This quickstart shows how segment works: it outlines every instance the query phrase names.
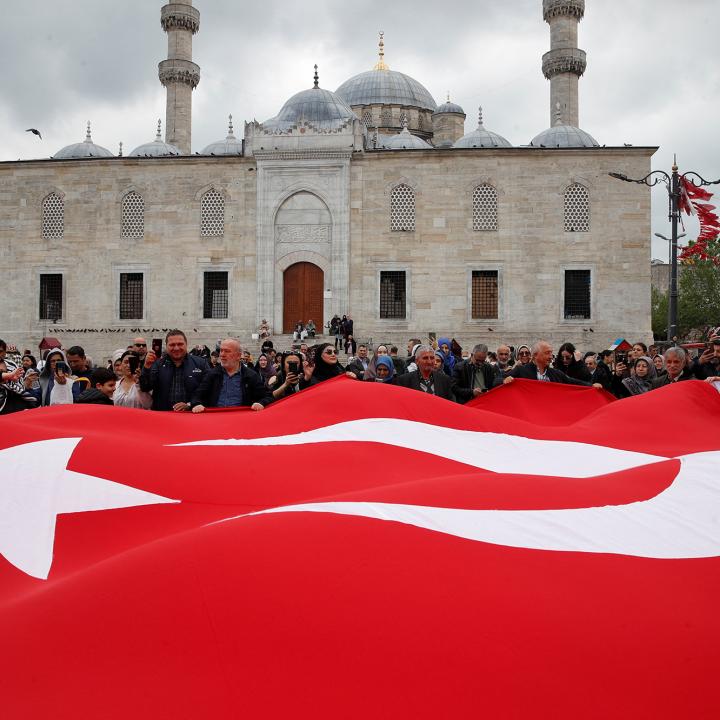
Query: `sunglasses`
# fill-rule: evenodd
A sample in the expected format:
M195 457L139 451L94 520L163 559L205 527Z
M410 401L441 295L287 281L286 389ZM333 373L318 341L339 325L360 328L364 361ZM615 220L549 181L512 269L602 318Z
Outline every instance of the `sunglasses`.
M328 355L335 355L337 354L335 350L331 349L327 349L323 351L323 354Z
M147 347L147 344L145 343L134 343L134 346L139 347Z
M529 356L531 353L527 351L522 351L518 353L520 354L518 355L523 356Z

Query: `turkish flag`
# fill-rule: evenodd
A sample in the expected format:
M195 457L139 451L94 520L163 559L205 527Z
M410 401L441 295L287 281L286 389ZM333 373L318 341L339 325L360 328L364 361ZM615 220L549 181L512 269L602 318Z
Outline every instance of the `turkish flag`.
M253 413L173 414L87 406L46 407L0 419L0 714L1 718L468 718L716 718L720 712L716 678L720 670L720 478L720 394L706 382L684 382L619 402L595 390L517 380L464 407L413 390L338 378Z

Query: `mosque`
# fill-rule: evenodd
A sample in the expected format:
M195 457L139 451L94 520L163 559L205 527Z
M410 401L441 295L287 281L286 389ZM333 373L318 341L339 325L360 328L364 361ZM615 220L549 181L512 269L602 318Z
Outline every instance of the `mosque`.
M163 329L181 327L192 342L213 346L218 338L232 334L247 342L265 318L276 335L289 332L300 319L324 327L334 314L352 314L359 339L403 343L410 337L449 333L463 344L507 342L517 344L544 337L556 343L570 339L581 348L605 348L616 336L650 340L650 194L647 187L615 182L607 173L619 170L634 178L648 174L655 147L605 147L579 127L578 81L586 69L586 53L577 47L578 25L584 14L585 0L543 0L542 13L550 28L550 50L542 57L542 71L550 83L549 126L518 147L485 125L482 109L466 133L466 111L449 99L440 105L421 82L387 65L381 33L377 64L342 83L335 91L322 88L316 67L312 86L290 97L272 119L246 122L240 138L230 117L227 136L201 149L192 147L192 96L200 86L200 67L193 61L192 38L200 29L200 12L189 2L173 2L161 8L161 24L168 37L168 58L159 63L159 78L167 94L166 116L152 141L117 156L92 141L90 123L84 141L59 149L51 159L0 162L0 235L6 303L0 337L33 348L45 334L82 345L96 357L127 344L136 333L160 337Z

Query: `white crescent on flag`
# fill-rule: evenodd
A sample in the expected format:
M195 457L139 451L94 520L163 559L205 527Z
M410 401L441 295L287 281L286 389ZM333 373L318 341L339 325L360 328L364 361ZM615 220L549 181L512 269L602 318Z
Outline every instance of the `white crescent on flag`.
M254 514L286 512L324 512L395 521L472 540L537 550L623 554L641 557L673 559L720 556L720 509L717 490L720 452L706 452L679 457L680 469L672 485L654 498L624 505L556 510L486 510L443 508L404 504L369 502L333 502L305 503L269 509ZM540 440L503 434L467 431L399 419L371 418L336 424L297 434L248 439L209 440L182 444L197 445L276 446L339 442L373 442L416 450L497 472L586 478L666 461L665 457L576 442Z

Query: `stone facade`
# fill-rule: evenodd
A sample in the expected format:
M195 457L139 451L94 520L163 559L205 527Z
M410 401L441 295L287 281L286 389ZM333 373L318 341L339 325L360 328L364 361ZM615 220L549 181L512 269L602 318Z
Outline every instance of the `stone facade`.
M246 341L264 316L280 329L283 309L283 273L293 262L312 262L325 272L325 320L335 313L353 313L360 338L404 343L409 336L450 333L466 344L482 341L492 346L502 340L516 344L545 336L556 343L572 339L580 348L605 346L616 336L650 339L650 194L646 187L616 183L606 173L620 168L630 176L641 177L649 171L652 147L550 150L524 148L467 150L259 152L253 157L124 158L0 163L0 242L6 303L0 336L33 348L46 333L81 344L98 357L127 344L135 333L160 337L162 329L178 326L188 331L192 341L213 345L220 336L234 334ZM575 268L591 271L591 316L586 320L563 319L563 271ZM497 318L472 319L471 272L484 270L498 271ZM380 318L380 275L388 271L406 273L406 318ZM203 272L228 272L228 318L203 319ZM143 318L119 320L119 275L132 272L144 274ZM40 275L62 274L64 315L56 323L39 320ZM413 189L416 227L411 233L390 230L390 196L399 183ZM575 183L588 189L589 232L565 232L565 190ZM473 231L473 189L485 184L497 189L497 231ZM201 198L211 188L225 197L223 236L201 237ZM139 238L122 237L122 200L131 191L144 197L144 234ZM42 238L42 204L51 191L60 194L65 205L62 238Z

